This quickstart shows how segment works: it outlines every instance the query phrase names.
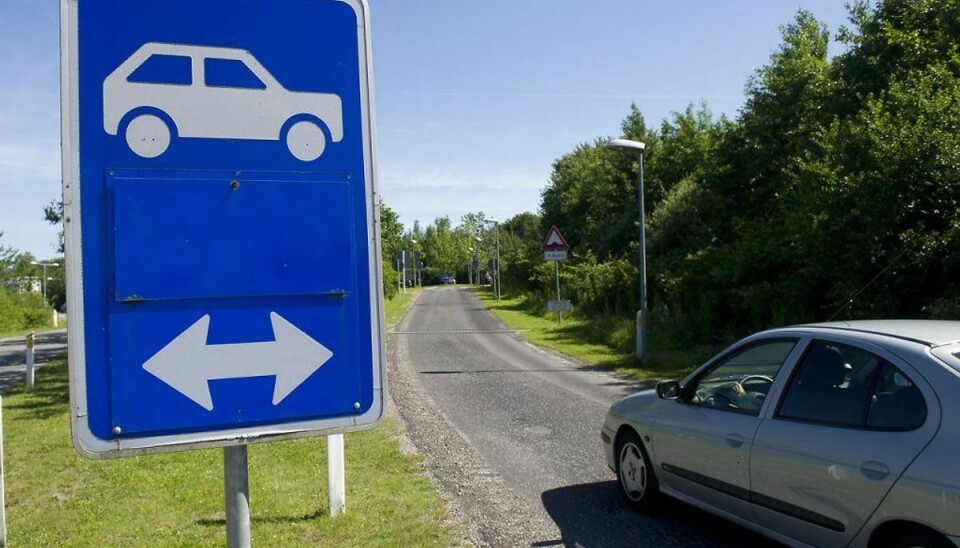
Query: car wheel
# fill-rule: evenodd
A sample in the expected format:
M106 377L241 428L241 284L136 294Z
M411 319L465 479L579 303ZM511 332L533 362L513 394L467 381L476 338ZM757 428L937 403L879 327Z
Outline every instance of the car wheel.
M164 153L170 145L172 138L172 134L166 121L154 114L140 114L133 118L127 125L125 131L125 139L130 149L139 156L146 158L155 158Z
M317 159L323 154L326 144L326 137L322 129L316 123L309 121L303 120L294 123L287 132L286 139L287 146L292 155L299 160L306 162L312 161Z
M638 435L630 430L620 437L617 447L617 469L619 490L626 502L631 506L640 510L646 510L650 509L651 502L656 499L659 492L659 485L653 470L652 464Z
M907 529L895 533L879 543L879 548L952 548L954 545L941 535L935 532L922 529Z

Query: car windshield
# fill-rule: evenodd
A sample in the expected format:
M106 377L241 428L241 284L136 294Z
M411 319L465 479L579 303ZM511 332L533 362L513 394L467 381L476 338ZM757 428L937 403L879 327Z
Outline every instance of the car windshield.
M960 343L955 343L949 345L933 348L932 353L942 361L960 373Z

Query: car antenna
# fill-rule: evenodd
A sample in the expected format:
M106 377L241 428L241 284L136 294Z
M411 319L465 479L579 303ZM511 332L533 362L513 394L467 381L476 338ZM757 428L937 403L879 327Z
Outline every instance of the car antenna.
M841 312L849 306L852 305L856 298L883 275L888 270L908 251L908 248L904 248L879 272L869 281L844 302L841 307L834 312L828 319L827 322L832 321Z

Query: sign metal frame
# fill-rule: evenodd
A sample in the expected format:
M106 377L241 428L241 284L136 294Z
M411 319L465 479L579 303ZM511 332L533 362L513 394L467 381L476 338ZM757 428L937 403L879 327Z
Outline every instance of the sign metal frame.
M357 46L359 53L361 122L367 236L367 259L369 266L370 316L373 365L373 405L363 415L286 422L206 431L105 440L95 436L87 422L88 413L83 284L83 266L81 221L80 130L78 0L61 0L61 158L67 293L69 343L68 350L72 438L75 449L84 457L100 459L209 448L238 446L253 443L329 435L375 428L383 420L387 386L385 355L385 336L380 231L376 136L373 97L373 76L368 1L364 0L334 0L349 5L357 15Z

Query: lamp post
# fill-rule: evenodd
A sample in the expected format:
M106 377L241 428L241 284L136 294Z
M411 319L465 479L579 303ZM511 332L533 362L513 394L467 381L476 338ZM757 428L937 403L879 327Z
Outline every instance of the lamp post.
M496 256L495 263L494 286L495 295L498 301L501 299L501 287L500 264L499 226L500 222L498 219L492 218L485 220L485 222L494 224L496 232Z
M42 292L44 302L46 302L46 278L47 280L46 271L46 267L58 267L61 265L54 263L32 262L33 265L40 266L42 267L42 278L41 282Z
M418 242L414 239L411 239L413 246L414 279L413 282L414 287L419 287L420 284L417 282L419 281L417 269L418 262L417 259Z
M476 235L475 240L477 243L473 258L473 266L475 270L475 283L478 285L482 285L481 280L481 271L479 259L479 255L481 251L482 238Z
M474 247L468 247L468 263L467 267L468 279L468 283L473 286L473 261Z
M636 355L640 360L642 365L647 365L647 358L648 346L647 342L648 334L647 286L646 271L645 232L644 186L643 173L643 153L646 145L641 142L624 139L616 139L608 142L605 148L636 154L638 159L639 173L638 195L639 215L639 262L638 260L640 283L640 308L636 321Z

